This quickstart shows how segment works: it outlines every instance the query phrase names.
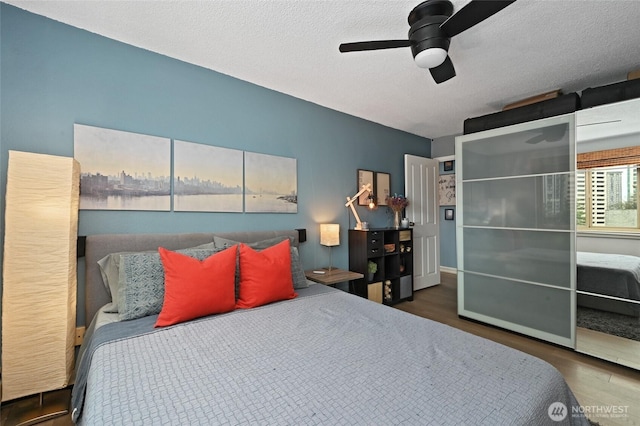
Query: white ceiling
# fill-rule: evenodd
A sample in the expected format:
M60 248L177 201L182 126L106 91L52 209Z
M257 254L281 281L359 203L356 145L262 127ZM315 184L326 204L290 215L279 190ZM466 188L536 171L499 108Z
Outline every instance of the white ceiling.
M191 1L187 0L143 1L101 0L83 1L35 0L7 0L10 4L101 35L204 67L324 106L407 132L430 138L462 133L464 119L499 111L505 104L560 88L566 93L624 80L628 71L640 68L640 1L604 0L519 0L492 17L452 39L449 52L457 73L456 77L437 86L428 72L415 65L409 48L340 54L337 46L343 42L407 38L407 15L420 0L225 0ZM455 12L468 0L452 0Z

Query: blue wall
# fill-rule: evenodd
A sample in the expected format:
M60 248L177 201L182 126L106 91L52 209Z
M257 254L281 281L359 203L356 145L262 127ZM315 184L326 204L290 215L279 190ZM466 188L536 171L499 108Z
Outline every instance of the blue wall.
M440 233L440 266L456 269L457 267L456 238L456 205L451 205L449 206L440 206L439 210L440 220L440 225L439 229ZM453 209L454 213L454 220L445 220L445 209ZM454 169L451 171L443 171L443 161L439 165L439 172L441 175L450 174L455 174L455 160L454 163Z
M457 268L456 237L456 222L457 218L456 211L456 206L440 206L440 264L441 266L455 269ZM456 135L451 135L438 138L432 140L431 145L432 158L445 157L449 157L455 155L455 139ZM451 208L454 210L454 220L445 220L445 210ZM440 164L440 174L455 174L456 165L454 160L454 167L452 171L444 172L442 161Z
M73 123L79 123L293 158L297 158L299 203L297 214L190 213L180 212L80 211L79 234L215 231L307 228L308 241L301 246L301 256L306 269L328 265L328 249L319 245L319 223L332 222L341 224L341 246L333 248L333 265L344 268L348 266L346 229L355 223L344 205L346 197L357 192L356 173L359 168L391 173L391 192L404 192L403 157L405 153L428 157L432 148L429 140L370 122L195 66L84 31L1 3L0 98L0 128L1 192L4 199L7 150L19 150L73 157ZM388 226L392 220L385 207L372 212L359 208L362 219L377 227ZM80 283L78 299L83 300L83 289ZM84 323L81 308L78 323Z

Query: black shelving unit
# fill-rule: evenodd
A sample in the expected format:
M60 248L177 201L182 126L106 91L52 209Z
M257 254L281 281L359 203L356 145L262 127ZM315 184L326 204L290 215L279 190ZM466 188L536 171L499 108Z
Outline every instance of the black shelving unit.
M406 300L413 300L413 246L412 229L375 228L366 231L360 230L349 230L349 270L362 273L365 277L354 282L353 292L358 295L382 303L390 305ZM368 265L370 261L376 263L378 269L373 276L369 276Z

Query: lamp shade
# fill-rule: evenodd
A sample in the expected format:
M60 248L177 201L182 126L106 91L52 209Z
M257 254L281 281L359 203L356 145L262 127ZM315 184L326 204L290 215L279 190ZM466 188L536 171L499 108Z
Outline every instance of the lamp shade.
M340 244L339 235L339 224L320 224L320 244L326 246L337 246Z
M80 165L72 158L13 151L9 151L6 191L2 310L2 401L63 388L69 384L73 367L76 313L76 259Z

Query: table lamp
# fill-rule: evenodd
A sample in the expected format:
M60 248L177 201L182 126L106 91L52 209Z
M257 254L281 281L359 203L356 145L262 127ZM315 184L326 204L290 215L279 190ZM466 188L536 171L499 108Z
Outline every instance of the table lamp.
M331 252L331 247L339 245L339 224L320 224L320 244L329 247L330 258L329 267L329 271L333 270L332 269Z
M362 185L362 188L352 197L347 197L347 202L344 206L350 208L356 220L356 225L354 229L358 230L362 230L362 223L358 214L355 208L354 203L358 199L360 195L367 191L371 193L372 191L370 182L365 185ZM375 204L370 202L370 209L376 206Z

